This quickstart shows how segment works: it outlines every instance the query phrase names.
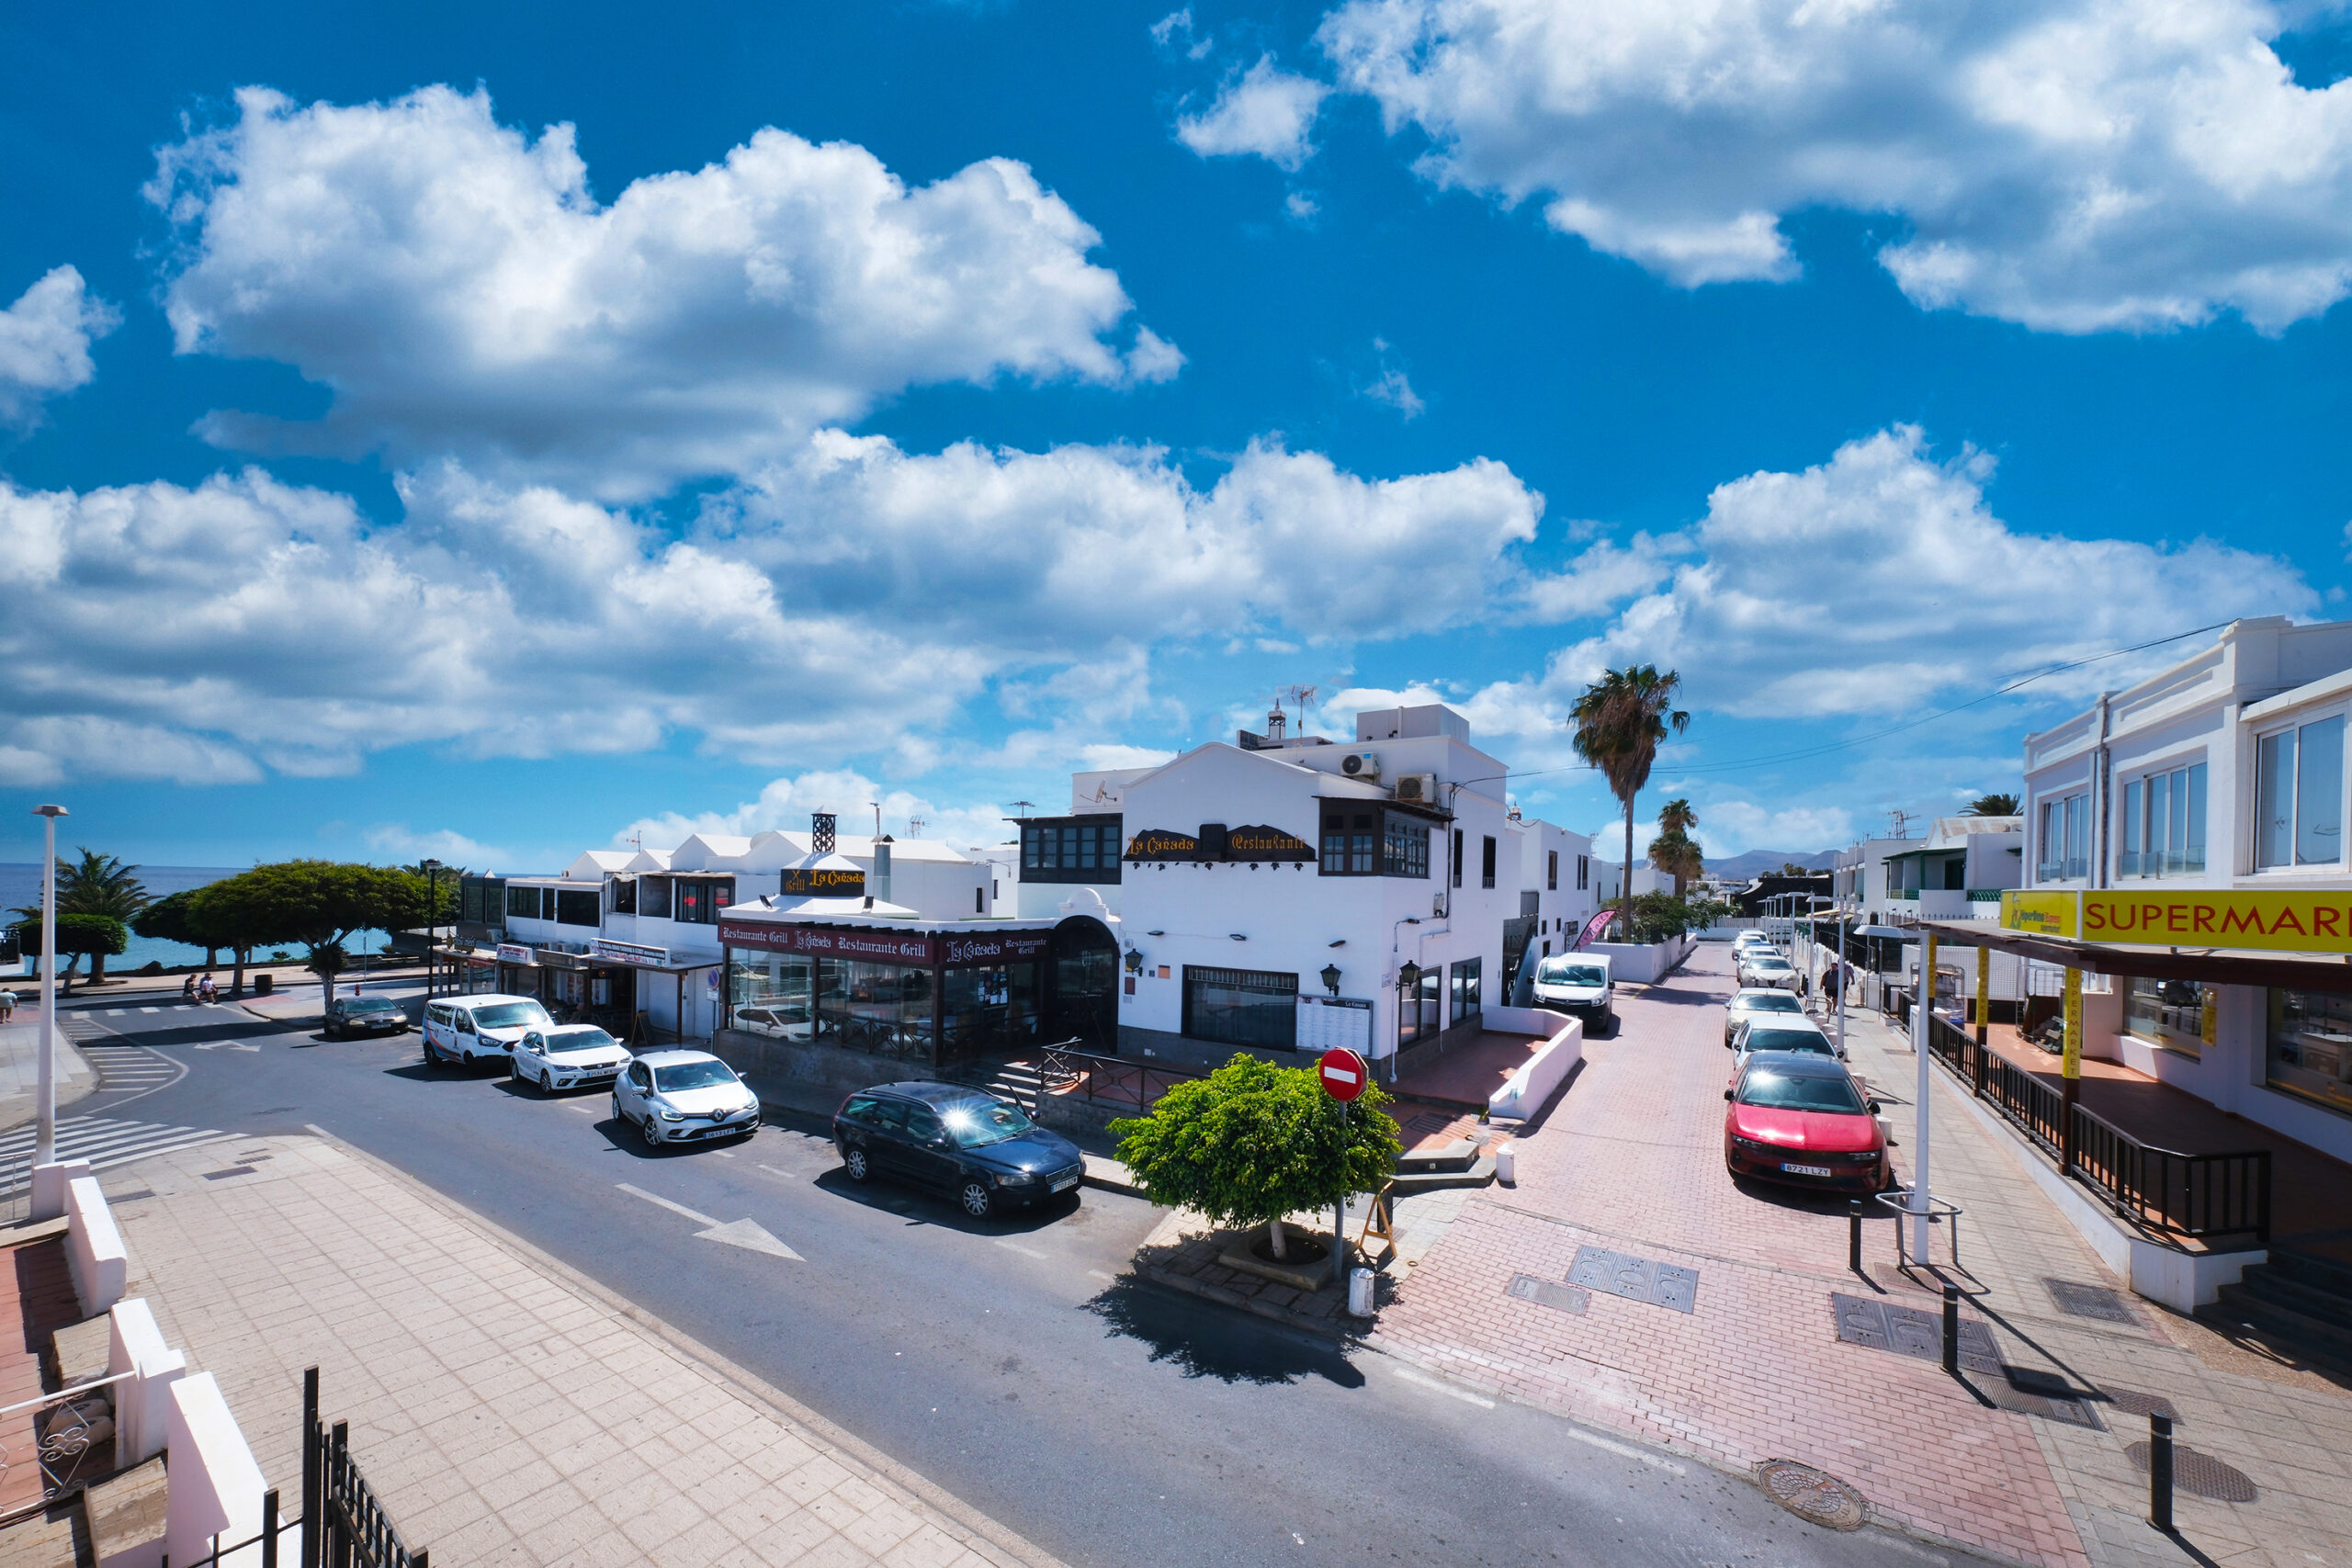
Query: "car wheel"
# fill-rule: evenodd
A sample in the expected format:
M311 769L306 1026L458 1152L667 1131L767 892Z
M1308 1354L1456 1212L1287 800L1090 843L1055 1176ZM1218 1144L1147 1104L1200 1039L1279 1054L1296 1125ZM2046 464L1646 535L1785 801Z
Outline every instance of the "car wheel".
M428 1034L422 1040L424 1064L429 1068L437 1068L441 1064L441 1057Z
M616 1092L611 1098L611 1111L613 1120L622 1122L627 1121Z
M964 1212L972 1218L982 1219L988 1217L993 1207L993 1190L983 1179L967 1178L959 1187L959 1201Z
M649 1149L657 1150L662 1146L662 1141L652 1114L649 1112L645 1119L638 1125L641 1140Z
M873 1171L865 1150L852 1146L843 1151L842 1160L845 1170L852 1180L861 1182L869 1180Z

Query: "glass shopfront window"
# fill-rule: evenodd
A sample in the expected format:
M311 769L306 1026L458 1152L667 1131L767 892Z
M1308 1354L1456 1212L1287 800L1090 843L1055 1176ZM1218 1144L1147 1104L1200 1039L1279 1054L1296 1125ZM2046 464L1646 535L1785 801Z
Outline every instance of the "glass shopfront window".
M734 1028L797 1043L822 1043L877 1055L928 1062L932 1055L933 989L930 969L731 949L728 964L730 1015Z
M2266 1082L2268 1087L2311 1100L2343 1113L2352 1114L2352 996L2271 989L2267 993Z
M2193 1057L2199 1056L2210 1037L2214 987L2196 981L2159 980L2135 977L2129 980L2125 1001L2125 1028L2134 1037Z
M989 967L948 969L944 974L942 1009L943 1055L949 1057L1035 1043L1039 1034L1043 1000L1038 963L1022 962Z
M1270 1049L1295 1049L1297 1023L1297 975L1185 965L1183 972L1182 1032L1188 1037L1215 1043Z
M1454 964L1451 967L1451 990L1449 1018L1450 1023L1459 1023L1482 1012L1481 996L1483 958L1476 958Z
M1442 1009L1441 990L1442 976L1438 965L1420 970L1417 987L1410 990L1399 989L1398 1043L1400 1048L1434 1039L1441 1031Z

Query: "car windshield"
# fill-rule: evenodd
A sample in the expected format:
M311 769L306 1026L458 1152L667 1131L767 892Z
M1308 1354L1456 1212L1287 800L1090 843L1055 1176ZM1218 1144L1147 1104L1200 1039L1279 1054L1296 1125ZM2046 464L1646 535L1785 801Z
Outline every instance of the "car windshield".
M591 1026L561 1030L545 1036L546 1049L551 1053L566 1053L590 1050L615 1044L614 1038L602 1029Z
M1751 957L1749 963L1751 967L1759 970L1787 969L1791 967L1786 960L1774 956Z
M548 1024L552 1021L546 1010L535 1001L518 1001L483 1007L474 1010L472 1016L477 1029L516 1028Z
M1833 1048L1825 1037L1810 1030L1770 1028L1752 1028L1747 1037L1746 1045L1749 1051L1793 1051L1834 1055Z
M987 1145L1017 1137L1035 1130L1035 1122L1016 1106L1001 1100L973 1100L943 1108L941 1119L960 1147L970 1148Z
M348 1013L379 1013L396 1010L396 1004L389 999L377 998L355 998L345 1000L342 1010Z
M723 1062L709 1060L661 1066L654 1069L656 1089L665 1092L686 1090L736 1084L739 1080Z
M1607 970L1599 964L1575 962L1563 958L1554 958L1544 961L1539 966L1537 978L1540 982L1556 985L1598 987L1607 983Z
M1798 998L1785 991L1775 990L1741 996L1736 1005L1743 1010L1796 1012L1803 1010Z
M1866 1110L1849 1077L1791 1074L1758 1069L1747 1075L1738 1093L1739 1102L1761 1108L1819 1112L1861 1114Z

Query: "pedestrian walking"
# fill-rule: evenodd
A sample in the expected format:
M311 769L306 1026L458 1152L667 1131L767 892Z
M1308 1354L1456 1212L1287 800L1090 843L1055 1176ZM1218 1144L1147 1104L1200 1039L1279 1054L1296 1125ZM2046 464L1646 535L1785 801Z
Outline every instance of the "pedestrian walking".
M0 1024L7 1023L12 1020L17 998L13 988L0 987Z

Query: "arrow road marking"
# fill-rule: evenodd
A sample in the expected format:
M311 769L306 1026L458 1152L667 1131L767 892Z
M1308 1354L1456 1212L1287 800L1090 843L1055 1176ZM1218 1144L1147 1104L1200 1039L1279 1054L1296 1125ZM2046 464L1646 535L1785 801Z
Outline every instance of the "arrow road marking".
M249 1053L259 1054L261 1047L254 1044L239 1042L212 1042L196 1044L193 1048L201 1051L226 1049Z
M628 1183L615 1183L618 1190L676 1213L705 1227L695 1234L696 1239L707 1239L748 1250L797 1261L807 1260L749 1217L727 1224Z

